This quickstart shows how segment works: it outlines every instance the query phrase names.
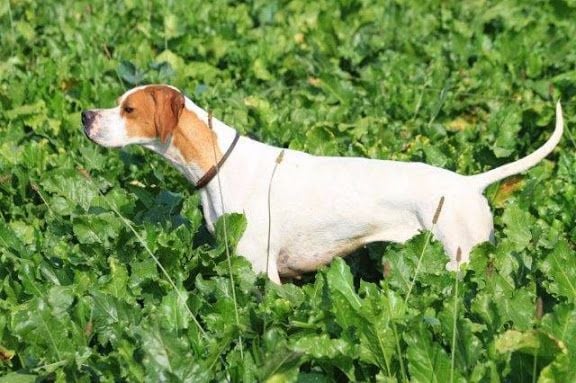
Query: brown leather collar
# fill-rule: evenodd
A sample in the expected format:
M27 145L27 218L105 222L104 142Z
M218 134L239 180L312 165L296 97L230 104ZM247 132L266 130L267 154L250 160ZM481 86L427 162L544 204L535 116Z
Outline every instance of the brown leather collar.
M210 168L198 181L195 186L196 191L204 187L215 177L222 166L229 156L236 145L241 135L237 132L231 144L218 163ZM209 116L209 120L211 120L211 116ZM211 121L209 121L209 122L211 126Z

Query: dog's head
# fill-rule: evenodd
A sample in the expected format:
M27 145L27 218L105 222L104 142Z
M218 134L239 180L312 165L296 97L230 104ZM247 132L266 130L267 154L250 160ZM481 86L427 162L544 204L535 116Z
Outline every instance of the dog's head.
M164 85L149 85L135 88L123 94L118 100L118 106L108 109L95 109L82 112L82 122L85 134L93 141L106 147L118 147L130 144L145 144L156 142L166 143L169 137L177 126L185 104L185 99L182 93L175 88Z

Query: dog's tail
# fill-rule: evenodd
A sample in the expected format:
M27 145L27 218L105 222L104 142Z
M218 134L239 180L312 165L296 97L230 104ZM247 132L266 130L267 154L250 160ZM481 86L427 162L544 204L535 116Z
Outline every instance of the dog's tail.
M516 161L477 175L469 176L471 181L481 190L484 190L488 185L512 175L522 172L534 166L548 155L554 149L561 139L563 132L563 116L560 102L558 101L556 105L556 121L555 128L550 138L540 148L528 155Z

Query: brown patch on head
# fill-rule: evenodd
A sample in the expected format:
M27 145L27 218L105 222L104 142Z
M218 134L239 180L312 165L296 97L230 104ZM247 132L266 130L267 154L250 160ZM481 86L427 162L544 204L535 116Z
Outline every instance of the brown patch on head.
M185 98L181 93L171 87L159 85L150 85L131 93L123 99L120 106L121 110L121 115L125 122L128 136L149 139L159 138L164 144L172 135L172 144L180 153L186 164L194 164L206 172L219 161L222 156L218 143L216 134L193 112L185 108Z
M167 86L155 85L151 85L143 88L128 95L122 102L120 106L120 113L126 124L126 130L129 137L153 138L158 137L162 142L166 142L178 124L185 102L184 96L176 90Z

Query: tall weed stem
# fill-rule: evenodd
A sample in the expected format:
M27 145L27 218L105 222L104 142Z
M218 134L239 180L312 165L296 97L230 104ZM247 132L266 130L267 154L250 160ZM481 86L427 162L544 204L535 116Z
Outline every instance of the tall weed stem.
M235 288L235 283L232 270L231 257L228 238L227 225L224 202L221 179L218 164L219 161L217 157L216 146L213 135L211 135L214 158L216 169L216 176L218 183L219 195L223 214L222 214L225 248L228 268L232 294L234 305L235 319L238 330L240 330L239 312ZM244 359L243 350L243 343L241 335L239 334L238 338L240 354L242 360ZM213 133L212 116L211 110L208 113L208 126Z
M423 257L430 242L432 235L432 233L438 220L445 200L444 195L440 199L433 217L431 229L428 231L424 245L421 251L413 277L409 286L409 288L405 298L405 304L407 303L410 296L420 269Z
M284 150L281 150L276 159L274 167L272 173L270 177L267 200L268 218L267 248L266 269L267 275L269 271L270 248L271 244L271 227L272 223L271 210L271 199L272 185L273 181L277 168L282 161L284 154Z
M390 321L395 340L398 358L400 366L402 378L403 383L404 382L408 382L406 371L404 364L400 345L400 341L395 323L393 319L392 318L392 309L390 306L390 302L388 298L388 308L390 317Z
M458 297L458 291L460 275L460 271L459 269L461 258L461 250L459 246L456 255L457 269L455 275L454 303L453 312L452 338L451 349L451 361L450 378L450 382L453 383L454 379L455 360L455 356L457 335L457 325Z

